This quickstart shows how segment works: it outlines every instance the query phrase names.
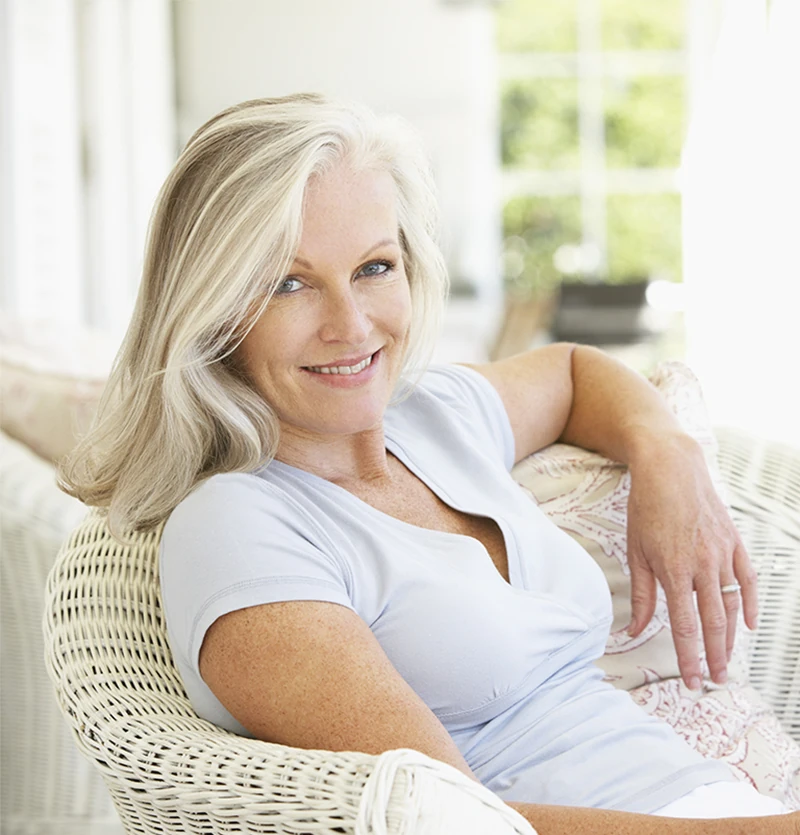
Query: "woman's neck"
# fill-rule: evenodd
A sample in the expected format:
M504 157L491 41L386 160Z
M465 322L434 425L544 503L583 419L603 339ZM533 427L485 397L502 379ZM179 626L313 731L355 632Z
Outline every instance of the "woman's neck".
M389 478L390 460L386 449L383 425L352 435L313 435L294 428L281 427L281 434L276 459L284 463L343 486L350 483L378 482Z

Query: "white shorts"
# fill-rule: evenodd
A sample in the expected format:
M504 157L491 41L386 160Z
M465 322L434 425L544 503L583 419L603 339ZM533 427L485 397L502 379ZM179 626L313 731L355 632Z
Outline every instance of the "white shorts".
M716 782L698 787L698 788L650 814L678 818L705 818L750 817L786 814L790 811L777 799L760 794L749 783L739 782Z

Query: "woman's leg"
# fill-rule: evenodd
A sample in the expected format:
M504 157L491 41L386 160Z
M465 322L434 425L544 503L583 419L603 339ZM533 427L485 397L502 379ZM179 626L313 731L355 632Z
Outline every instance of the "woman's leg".
M785 814L790 811L778 800L758 793L750 784L742 782L718 782L698 787L688 794L652 813L660 816L682 818L702 818L751 817Z

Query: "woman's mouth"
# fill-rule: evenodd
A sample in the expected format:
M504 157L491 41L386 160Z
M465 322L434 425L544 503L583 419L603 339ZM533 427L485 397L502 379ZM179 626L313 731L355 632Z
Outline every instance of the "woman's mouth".
M373 354L353 365L308 366L306 370L314 373L330 375L353 375L359 373L369 366L370 366L377 352Z

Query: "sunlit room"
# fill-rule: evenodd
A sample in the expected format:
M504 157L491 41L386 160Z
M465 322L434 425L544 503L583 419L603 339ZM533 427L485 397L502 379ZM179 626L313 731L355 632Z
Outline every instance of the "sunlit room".
M281 833L566 835L575 831L693 833L707 829L636 828L630 816L754 818L752 833L793 833L800 813L800 423L798 323L800 304L800 2L781 0L0 0L0 553L2 564L0 835L115 835ZM266 548L287 574L267 574L256 548ZM590 830L591 806L622 816ZM597 716L593 738L579 736L578 717ZM603 719L600 692L626 701ZM598 740L621 746L605 769ZM516 612L525 594L539 621ZM713 804L697 794L727 784ZM733 798L742 785L758 800Z

